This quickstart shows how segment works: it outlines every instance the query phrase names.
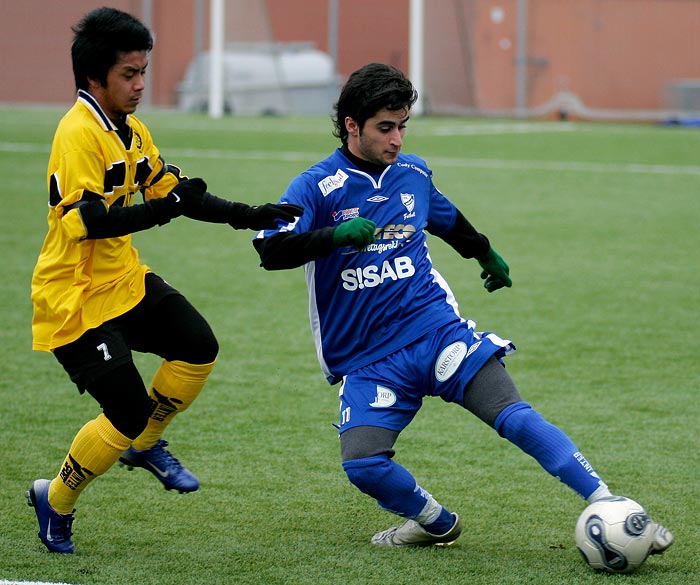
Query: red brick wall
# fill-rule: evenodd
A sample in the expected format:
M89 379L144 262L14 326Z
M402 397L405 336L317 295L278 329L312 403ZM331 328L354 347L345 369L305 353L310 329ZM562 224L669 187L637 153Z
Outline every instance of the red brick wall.
M347 75L364 64L374 61L388 63L406 71L408 67L408 0L343 0L339 1L338 66L341 73ZM283 42L302 41L313 41L318 49L328 52L328 0L306 0L302 3L285 0L265 0L276 39ZM300 4L304 5L304 10L299 9Z
M665 91L668 83L677 78L700 78L700 2L693 0L529 0L527 47L527 106L532 107L544 104L560 91L574 92L588 107L610 109L659 109L667 106ZM517 0L465 0L461 2L438 3L443 7L426 24L426 85L431 103L459 107L476 107L489 110L512 109L516 106ZM502 12L502 19L493 18L492 12L497 6Z
M527 106L544 104L563 89L577 94L588 107L616 109L663 109L667 83L678 78L700 78L700 0L528 0L528 31ZM425 26L425 97L433 107L477 107L489 110L514 108L516 88L517 0L424 0L429 14ZM86 11L105 4L104 0L72 0L68 1L25 0L3 2L0 24L0 78L0 102L71 103L75 91L70 62L71 27ZM344 77L368 61L384 61L408 71L408 32L409 0L339 0L338 70ZM177 87L194 53L194 0L151 0L155 43L149 73L152 104L173 107L177 102ZM323 50L328 50L328 0L264 0L270 21L253 20L246 26L266 28L256 34L283 42L306 41ZM142 17L143 0L111 0L108 4ZM235 13L236 2L229 6L229 19L244 19L245 13Z
M68 1L22 0L23 1L3 1L0 22L0 52L3 56L1 66L0 102L70 103L74 100L75 88L70 55L72 36L71 28L87 11L106 5L126 11L141 17L142 0L72 0ZM154 0L153 5L153 26L156 42L149 66L148 76L153 103L159 105L173 105L176 101L176 88L192 55L193 39L193 0Z
M548 65L529 70L532 76L530 99L533 104L544 103L556 90L567 89L577 94L588 107L615 109L653 109L664 105L666 84L673 79L688 77L700 78L700 2L689 0L599 0L586 1L531 0L530 54L546 57Z

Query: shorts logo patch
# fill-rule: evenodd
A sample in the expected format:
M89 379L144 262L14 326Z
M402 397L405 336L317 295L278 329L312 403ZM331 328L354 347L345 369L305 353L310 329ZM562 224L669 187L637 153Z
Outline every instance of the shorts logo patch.
M392 406L396 403L396 394L392 390L382 386L377 385L376 390L376 394L374 402L370 403L370 406L376 408L384 408Z
M460 341L452 344L442 350L435 363L435 377L439 382L443 382L449 379L455 372L467 355L467 347L466 343Z
M467 357L477 350L480 345L481 345L482 341L479 341L470 346L468 351L467 353Z

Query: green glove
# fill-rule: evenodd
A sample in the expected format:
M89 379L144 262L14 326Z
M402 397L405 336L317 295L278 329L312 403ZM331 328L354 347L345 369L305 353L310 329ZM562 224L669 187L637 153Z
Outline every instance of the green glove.
M503 287L512 287L512 281L509 275L509 266L497 252L493 248L489 248L487 254L482 258L477 260L482 268L481 278L485 280L484 285L488 292L493 292Z
M376 227L375 223L370 220L360 217L359 216L342 223L335 228L333 234L333 244L337 247L352 246L360 250L367 246L375 240L374 232Z

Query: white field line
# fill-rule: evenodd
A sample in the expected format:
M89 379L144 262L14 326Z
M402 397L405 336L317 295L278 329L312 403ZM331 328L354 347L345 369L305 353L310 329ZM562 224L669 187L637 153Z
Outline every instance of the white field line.
M680 165L663 165L632 163L606 163L562 161L518 160L440 157L435 157L427 160L430 167L446 167L525 171L587 172L592 173L682 175L696 176L700 175L700 166ZM162 150L167 160L177 160L181 158L196 159L258 161L287 162L305 162L311 164L326 157L330 152L320 153L297 151L249 151L210 149L183 149L176 148ZM30 143L18 143L0 142L0 152L23 153L49 153L49 145Z
M409 127L408 134L417 134L423 136L453 136L507 134L572 132L578 129L574 123L557 123L519 122L511 123L506 122L502 123L474 124L463 124L455 123L426 127L418 125Z
M71 584L60 582L62 583L52 582L25 581L18 581L0 580L0 585L71 585Z

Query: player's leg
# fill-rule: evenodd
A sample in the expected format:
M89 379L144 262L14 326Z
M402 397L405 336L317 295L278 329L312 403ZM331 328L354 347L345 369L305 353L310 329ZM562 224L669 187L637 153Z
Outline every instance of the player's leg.
M391 364L381 362L344 378L340 393L341 407L340 441L343 467L350 482L363 492L376 500L381 507L409 520L404 525L376 534L372 540L373 544L384 546L428 545L454 541L459 535L461 528L458 518L437 502L433 496L420 486L408 470L393 460L393 445L400 432L413 418L421 405L422 398L400 389L407 386L399 383L392 390L390 381L380 372L402 371L410 375L404 366L395 362L401 358L395 355Z
M512 379L504 366L493 356L477 373L467 385L464 395L464 407L492 427L502 436L536 459L545 470L568 486L583 498L590 501L611 495L608 488L566 434L554 425L548 422L527 403L523 401Z
M512 379L497 358L491 358L469 383L464 394L464 407L495 429L502 436L536 459L545 470L565 484L589 503L612 496L608 488L568 436L560 429L547 421L527 403L523 401ZM655 538L651 554L661 554L674 543L674 536L663 525L653 522Z
M39 523L39 536L51 552L74 553L74 546L71 538L74 507L83 490L97 477L106 472L145 427L150 407L145 387L131 359L131 355L118 330L107 325L89 331L77 341L55 351L56 356L81 391L87 390L102 406L103 413L84 425L75 436L56 477L52 480L35 480L27 493L29 502L35 509Z
M393 430L369 426L359 426L347 430L340 435L343 466L349 480L362 492L374 498L382 508L410 520L399 527L394 527L376 534L372 539L372 543L379 546L422 546L452 542L459 536L461 529L458 517L437 502L434 497L420 486L410 472L392 459L394 452L392 447L399 433Z
M218 343L207 321L183 296L155 275L149 275L148 290L151 294L149 300L126 317L131 335L131 344L134 349L155 354L165 358L152 380L149 393L151 412L145 429L122 456L122 462L130 468L142 467L152 472L167 489L175 489L183 493L198 489L199 483L194 475L182 465L166 448L168 444L162 437L166 428L177 414L184 412L195 400L203 388L213 367L218 351Z

